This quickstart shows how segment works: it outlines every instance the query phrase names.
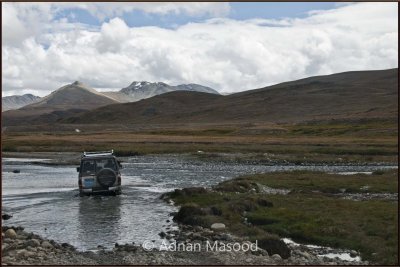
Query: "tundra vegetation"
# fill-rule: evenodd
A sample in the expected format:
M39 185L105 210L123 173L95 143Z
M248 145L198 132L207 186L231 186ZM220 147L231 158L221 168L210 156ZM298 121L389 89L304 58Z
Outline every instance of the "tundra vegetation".
M322 122L295 124L251 123L245 124L241 123L221 125L208 124L146 125L75 125L61 124L56 127L48 126L17 126L9 127L2 133L2 152L44 152L48 151L67 152L76 152L96 150L108 150L112 148L121 156L168 153L191 153L202 159L216 159L224 160L220 153L237 154L233 159L238 161L267 162L318 163L328 162L347 163L387 162L394 163L398 161L398 125L396 120L372 120ZM75 132L76 127L81 132Z
M369 175L364 174L344 175L305 171L282 172L242 176L235 179L220 183L209 190L196 188L177 190L166 195L182 207L174 219L180 222L192 225L208 226L216 222L225 223L229 231L254 241L258 240L270 252L279 254L285 258L285 247L277 241L277 237L288 237L298 242L356 250L360 252L363 259L375 264L398 264L398 201L383 197L375 199L346 199L346 196L354 194L375 194L383 196L393 194L398 195L398 170L379 171ZM282 189L273 195L268 191L272 189Z

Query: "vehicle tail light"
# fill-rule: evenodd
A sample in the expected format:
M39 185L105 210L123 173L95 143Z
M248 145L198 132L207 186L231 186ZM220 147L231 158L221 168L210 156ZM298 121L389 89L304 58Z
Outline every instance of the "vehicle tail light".
M119 174L118 179L118 185L121 185L121 176Z
M78 181L79 189L82 189L83 188L82 184L82 180L80 178Z

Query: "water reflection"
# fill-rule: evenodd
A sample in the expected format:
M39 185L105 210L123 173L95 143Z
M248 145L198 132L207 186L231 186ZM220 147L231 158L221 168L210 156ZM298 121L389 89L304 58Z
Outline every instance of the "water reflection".
M79 232L78 236L80 243L93 245L92 249L95 249L97 245L106 245L118 241L121 227L120 223L121 221L121 200L120 196L92 196L88 197L79 197L79 212L78 216L79 228L78 226Z

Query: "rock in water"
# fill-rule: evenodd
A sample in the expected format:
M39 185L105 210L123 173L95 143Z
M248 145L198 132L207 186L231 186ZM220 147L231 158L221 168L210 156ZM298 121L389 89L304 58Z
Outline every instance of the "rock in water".
M2 218L3 220L7 220L13 217L12 215L6 214L2 214Z
M16 169L11 172L15 173L20 173L20 170Z
M166 233L164 232L160 232L159 235L161 238L165 238L166 237Z
M221 223L215 223L211 225L211 229L214 230L222 230L226 228L225 224Z
M16 232L12 229L11 228L9 229L5 232L5 237L6 237L10 238L15 239L17 236Z
M354 258L355 257L358 255L357 251L353 250L350 251L350 256Z

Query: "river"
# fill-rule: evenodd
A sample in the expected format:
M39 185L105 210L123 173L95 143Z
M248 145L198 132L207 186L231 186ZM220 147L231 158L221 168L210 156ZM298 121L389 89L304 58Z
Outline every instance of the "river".
M81 250L96 250L98 245L110 248L117 242L121 244L134 242L139 245L144 241L152 240L156 243L162 242L158 234L175 226L169 213L177 211L177 207L170 205L159 199L161 194L179 188L194 186L203 186L207 187L242 174L304 169L332 172L368 172L379 169L393 168L390 166L317 166L277 165L272 166L248 164L226 163L196 160L185 156L173 155L159 155L155 156L141 156L124 158L122 173L123 193L119 196L100 196L78 197L76 166L51 166L39 163L46 160L29 158L2 158L2 206L3 212L13 214L12 218L2 223L6 225L22 226L27 230L58 242L67 242ZM17 168L21 173L12 173Z

